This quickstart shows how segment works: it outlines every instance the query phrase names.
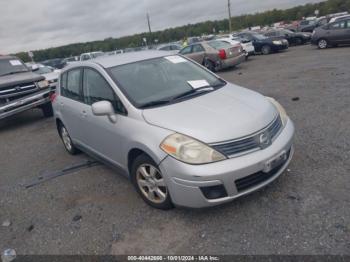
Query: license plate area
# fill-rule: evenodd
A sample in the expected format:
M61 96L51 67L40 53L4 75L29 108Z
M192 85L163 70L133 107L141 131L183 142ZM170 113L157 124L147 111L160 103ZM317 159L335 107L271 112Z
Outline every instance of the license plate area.
M278 156L272 159L271 159L265 163L265 166L263 170L264 173L267 173L279 166L283 164L287 159L287 153L286 151L282 151Z

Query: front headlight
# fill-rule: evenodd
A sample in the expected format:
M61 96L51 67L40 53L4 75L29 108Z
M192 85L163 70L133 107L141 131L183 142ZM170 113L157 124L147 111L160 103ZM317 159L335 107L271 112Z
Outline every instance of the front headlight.
M275 107L278 111L280 115L282 122L283 126L285 126L288 120L288 116L285 110L282 105L273 98L269 97L266 97Z
M279 41L273 41L273 44L278 45L282 45L282 41L278 40Z
M45 88L49 86L49 82L46 80L44 80L39 82L38 81L37 86L41 89Z
M225 160L226 158L225 156L208 146L196 140L181 134L176 133L169 136L162 142L160 146L162 150L171 156L183 162L190 164L205 164Z

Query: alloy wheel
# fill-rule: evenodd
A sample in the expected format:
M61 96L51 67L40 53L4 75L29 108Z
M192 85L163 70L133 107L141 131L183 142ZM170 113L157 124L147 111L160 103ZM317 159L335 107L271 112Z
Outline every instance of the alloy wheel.
M63 142L65 146L68 151L72 151L73 147L72 144L71 139L68 132L65 127L61 127L61 134Z
M318 42L318 46L320 49L324 49L327 48L328 43L327 42L327 41L323 39Z
M145 197L150 201L156 204L162 203L167 199L168 191L163 178L160 172L157 168L152 165L148 164L144 164L139 167L136 172L136 178L137 184L140 190Z

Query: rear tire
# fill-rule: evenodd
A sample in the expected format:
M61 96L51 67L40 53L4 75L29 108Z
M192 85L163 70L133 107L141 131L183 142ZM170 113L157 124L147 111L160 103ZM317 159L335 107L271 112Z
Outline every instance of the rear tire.
M155 208L163 210L168 210L174 208L174 206L172 203L169 191L167 187L163 176L156 164L149 156L145 154L141 154L133 161L131 169L131 179L134 186L136 190L145 202L149 205Z
M264 45L261 50L261 51L263 55L267 55L271 53L271 47L267 45Z
M205 57L203 64L207 69L213 72L216 72L217 70L214 63L210 60L206 58Z
M54 115L53 110L53 108L51 102L50 102L48 103L47 103L41 106L41 107L44 117L48 118L53 116Z
M75 155L80 153L80 150L75 147L72 141L67 129L66 128L63 124L60 124L58 128L60 137L61 137L63 144L68 153L72 155Z
M303 40L300 38L296 38L295 41L295 45L300 45L304 44Z
M325 39L322 39L318 40L318 48L321 49L326 49L329 45L327 40Z

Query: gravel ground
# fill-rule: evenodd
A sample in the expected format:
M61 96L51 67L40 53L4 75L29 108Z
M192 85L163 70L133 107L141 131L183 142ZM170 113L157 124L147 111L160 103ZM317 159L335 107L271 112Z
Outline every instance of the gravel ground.
M176 253L189 254L350 254L350 141L350 48L338 48L321 51L309 46L291 48L287 52L266 56L257 56L235 69L219 73L223 78L275 98L283 104L296 125L297 131L295 140L296 152L289 171L263 190L222 206L201 210L176 209L166 212L148 207L135 192L128 180L105 166L98 166L67 175L26 190L22 185L38 177L41 171L58 170L87 158L84 154L73 158L66 153L57 135L53 119L43 119L40 111L27 112L0 122L0 249L13 248L20 254L172 254ZM12 225L1 226L7 219Z

